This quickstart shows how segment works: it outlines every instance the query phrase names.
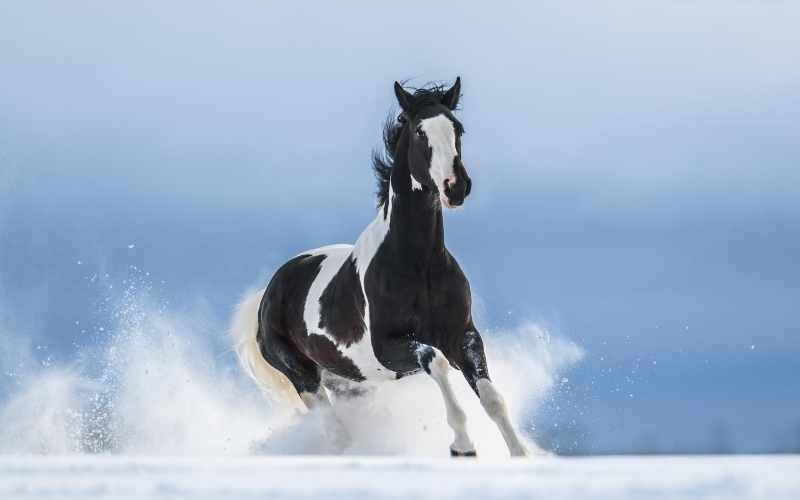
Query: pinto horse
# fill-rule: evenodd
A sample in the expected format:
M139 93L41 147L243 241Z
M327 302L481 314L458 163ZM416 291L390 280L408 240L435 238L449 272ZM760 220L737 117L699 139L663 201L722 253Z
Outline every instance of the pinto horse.
M510 420L504 399L490 378L481 337L472 320L470 283L445 245L442 207L452 208L462 205L473 187L461 158L462 125L454 114L459 101L461 80L457 78L453 86L423 88L410 93L395 81L394 90L401 112L397 120L389 120L384 130L385 153L373 155L373 167L379 182L379 212L353 245L334 245L303 252L281 266L265 288L242 300L231 332L243 367L265 390L290 396L299 404L301 400L310 412L331 406L326 389L334 392L363 383L396 379L420 372L427 374L439 385L446 409L447 421L456 436L450 448L452 456L476 456L475 447L466 430L466 417L447 378L451 367L461 371L491 419L497 424L512 456L525 456L527 450Z

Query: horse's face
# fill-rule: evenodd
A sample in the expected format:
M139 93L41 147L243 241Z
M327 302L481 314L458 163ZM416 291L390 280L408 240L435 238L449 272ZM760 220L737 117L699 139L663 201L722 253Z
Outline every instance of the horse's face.
M460 77L452 87L444 93L419 93L411 94L404 90L401 85L395 82L395 92L403 113L400 118L405 121L405 133L408 139L399 144L408 144L407 156L411 177L412 189L418 190L428 189L438 193L442 205L451 208L462 205L471 190L471 181L462 162L461 155L461 137L464 129L452 113L456 108L460 94Z

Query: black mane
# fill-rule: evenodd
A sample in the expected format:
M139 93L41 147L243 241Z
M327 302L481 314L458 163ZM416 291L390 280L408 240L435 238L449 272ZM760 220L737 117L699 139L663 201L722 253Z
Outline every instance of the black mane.
M394 163L397 146L402 130L403 124L397 120L392 112L387 118L384 124L383 131L383 137L384 149L382 152L377 150L373 151L372 160L372 168L377 181L377 189L378 207L382 206L388 201L391 173Z
M395 117L395 112L391 112L384 123L383 132L384 151L373 151L372 166L378 185L377 195L379 207L384 205L388 199L391 173L394 164L397 146L405 121L404 114ZM425 87L415 89L413 96L413 106L409 113L413 116L422 109L441 104L442 98L449 88L439 84L429 84Z

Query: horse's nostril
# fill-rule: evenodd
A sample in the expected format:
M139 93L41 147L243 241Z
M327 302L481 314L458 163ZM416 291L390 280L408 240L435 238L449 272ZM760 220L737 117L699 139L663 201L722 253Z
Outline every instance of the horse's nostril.
M449 176L444 179L444 185L445 189L448 189L452 187L452 185L456 183L456 177L454 176Z

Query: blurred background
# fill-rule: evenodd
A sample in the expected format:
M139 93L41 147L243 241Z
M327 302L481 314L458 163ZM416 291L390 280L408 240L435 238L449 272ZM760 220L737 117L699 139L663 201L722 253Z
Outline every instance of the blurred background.
M472 281L479 327L489 336L532 321L584 348L584 359L567 372L532 418L540 444L565 454L606 453L800 452L800 140L800 4L786 1L438 2L298 4L294 2L30 2L6 3L0 16L0 150L0 404L14 389L21 345L31 350L33 363L68 364L96 340L109 320L103 302L111 286L144 281L167 307L190 311L203 304L205 334L219 346L220 362L233 363L221 333L242 291L264 284L278 264L304 249L354 240L375 214L374 180L369 165L370 151L380 146L381 124L395 106L391 83L407 79L410 86L462 77L463 155L475 187L465 209L446 213L446 240Z

